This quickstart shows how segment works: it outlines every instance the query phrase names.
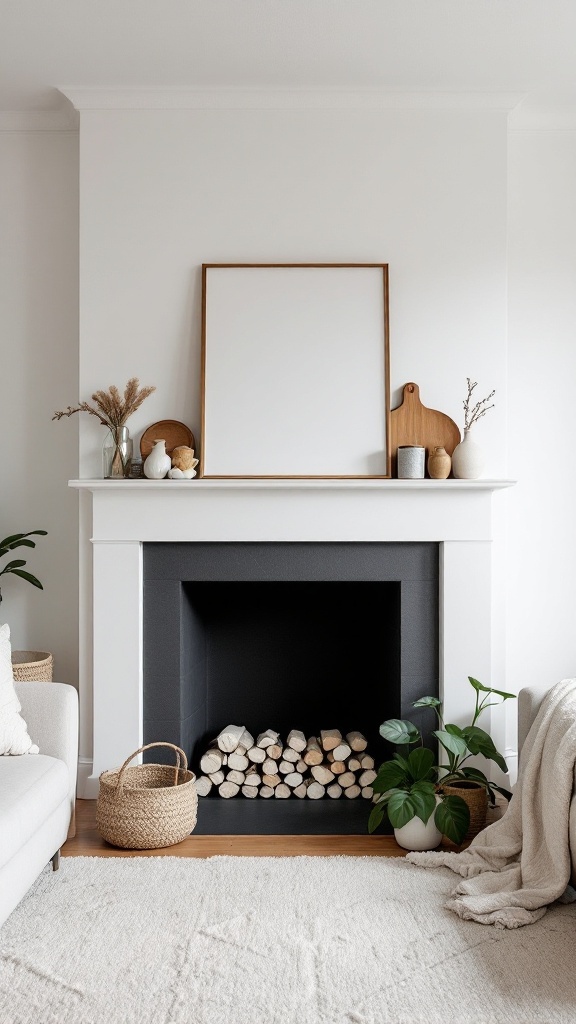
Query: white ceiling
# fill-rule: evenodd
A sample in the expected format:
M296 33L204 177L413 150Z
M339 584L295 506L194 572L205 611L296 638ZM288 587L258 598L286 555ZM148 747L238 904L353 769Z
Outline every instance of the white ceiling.
M427 92L521 92L545 102L570 102L576 94L576 0L0 0L0 111L49 110L63 102L58 87L154 89L231 88L369 89Z

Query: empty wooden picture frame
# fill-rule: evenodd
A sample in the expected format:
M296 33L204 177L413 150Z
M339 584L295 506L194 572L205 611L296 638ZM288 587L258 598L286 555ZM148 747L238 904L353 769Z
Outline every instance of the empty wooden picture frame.
M206 478L388 478L390 474L389 298L387 264L204 264L202 268L202 426L199 476Z

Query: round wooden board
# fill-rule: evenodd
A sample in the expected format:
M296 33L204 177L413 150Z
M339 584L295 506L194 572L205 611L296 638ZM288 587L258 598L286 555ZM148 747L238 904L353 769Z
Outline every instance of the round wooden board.
M152 449L156 440L164 439L166 443L166 451L170 456L175 447L182 445L195 448L194 436L190 429L183 423L179 421L167 419L152 424L143 432L140 442L140 453L144 460Z

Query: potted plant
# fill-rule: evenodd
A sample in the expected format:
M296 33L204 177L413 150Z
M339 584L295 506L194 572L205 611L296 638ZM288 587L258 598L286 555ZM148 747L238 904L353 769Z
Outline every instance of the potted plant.
M438 718L438 729L433 731L447 763L436 763L435 751L425 747L420 730L410 720L390 719L380 725L380 735L399 748L390 760L383 763L373 784L376 801L369 818L368 828L371 833L378 827L386 814L401 845L416 842L432 844L406 847L412 849L429 849L440 844L442 834L459 846L468 835L470 823L470 793L480 793L484 800L484 822L488 798L494 806L497 791L510 800L511 793L490 780L481 770L465 763L473 756L481 755L494 762L506 773L507 765L488 734L476 724L481 715L487 708L511 698L516 695L485 686L472 677L467 677L475 693L475 706L471 724L464 727L443 723L442 702L436 697L426 696L412 703L415 708L433 708ZM408 750L414 744L420 744L413 751ZM497 701L490 700L493 695L502 699ZM402 832L411 822L412 826L407 832ZM414 832L423 834L414 838Z
M15 679L20 680L31 679L52 680L52 656L49 652L25 651L12 651L13 674ZM9 536L0 541L0 559L20 547L34 548L37 544L29 538L36 535L47 536L47 530L34 530L27 533L18 533ZM32 574L22 568L27 564L24 559L17 558L9 560L0 571L0 576L11 574L18 576L39 589L43 589L42 583ZM0 603L3 596L0 589Z

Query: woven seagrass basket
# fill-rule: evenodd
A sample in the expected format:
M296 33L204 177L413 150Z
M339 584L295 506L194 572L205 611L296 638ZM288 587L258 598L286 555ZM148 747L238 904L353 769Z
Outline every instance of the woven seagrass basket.
M53 658L52 654L42 651L27 651L12 651L11 657L13 677L15 681L52 681L53 665Z
M488 804L488 795L484 786L471 782L459 782L461 783L448 784L442 787L443 792L447 795L459 796L467 803L470 814L470 820L469 827L462 841L463 843L467 843L486 827L486 823ZM445 842L450 845L451 841L445 838Z
M156 742L141 747L130 756L119 769L103 772L100 776L100 786L96 810L96 826L101 836L112 845L127 849L155 849L177 844L187 837L196 826L198 797L194 783L196 775L188 769L187 757L182 749L170 743ZM156 746L168 747L176 752L176 765L144 764L128 767L131 761L142 752Z

